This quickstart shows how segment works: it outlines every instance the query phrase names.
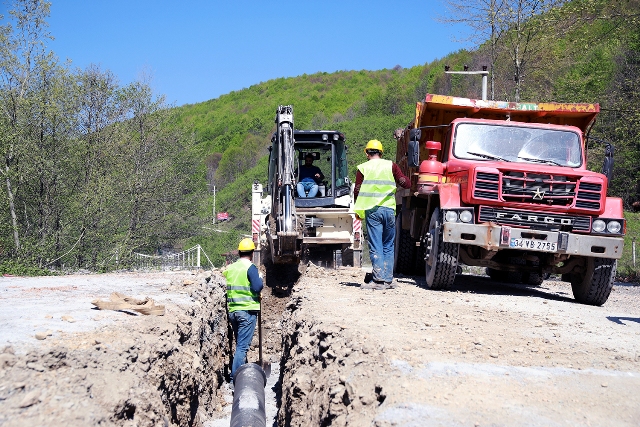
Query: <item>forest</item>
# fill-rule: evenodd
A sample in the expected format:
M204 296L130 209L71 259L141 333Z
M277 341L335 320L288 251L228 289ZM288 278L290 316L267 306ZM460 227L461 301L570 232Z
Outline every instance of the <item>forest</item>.
M600 103L601 112L591 135L615 145L616 165L608 195L623 197L626 209L640 199L640 0L503 0L446 1L441 21L467 24L471 29L473 49L463 49L420 66L377 70L353 70L274 79L197 104L178 106L166 105L163 95L154 93L147 80L121 85L111 72L96 66L73 70L47 48L49 3L38 0L15 0L9 14L0 18L0 149L3 157L0 214L0 271L18 274L41 274L51 271L106 271L127 267L134 252L153 254L201 244L217 266L250 228L251 182L266 181L267 153L277 105L293 104L297 129L336 129L347 135L351 175L355 176L355 166L365 160L362 148L368 139L377 138L393 153L393 131L412 120L416 102L429 93L480 98L481 78L445 74L445 65L454 70L489 68L489 99L529 102L573 102ZM598 171L604 148L595 139L589 142L589 165ZM639 235L638 214L628 212L628 236ZM620 271L631 276L635 271L627 256ZM229 212L229 221L215 222L214 212Z

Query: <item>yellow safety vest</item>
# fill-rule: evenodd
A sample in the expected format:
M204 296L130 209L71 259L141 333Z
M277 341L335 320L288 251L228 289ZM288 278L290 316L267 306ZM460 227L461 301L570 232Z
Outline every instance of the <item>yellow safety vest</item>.
M242 310L246 311L253 310L260 310L259 294L251 291L247 273L250 266L253 265L251 261L243 258L240 259L226 268L223 273L227 281L227 297L228 311L231 312Z
M377 206L388 207L394 209L394 214L396 207L395 195L396 191L396 185L392 170L393 165L390 160L380 159L372 159L364 163L357 166L358 170L362 173L364 177L354 208L355 213L361 218L365 218L364 212Z

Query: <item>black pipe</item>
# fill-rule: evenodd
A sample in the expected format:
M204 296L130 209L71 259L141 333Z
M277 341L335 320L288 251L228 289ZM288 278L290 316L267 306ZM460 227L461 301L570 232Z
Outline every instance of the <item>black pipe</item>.
M246 363L237 370L234 377L234 394L232 410L231 414L230 427L266 427L265 399L265 389L267 380L266 375L260 366L253 363Z

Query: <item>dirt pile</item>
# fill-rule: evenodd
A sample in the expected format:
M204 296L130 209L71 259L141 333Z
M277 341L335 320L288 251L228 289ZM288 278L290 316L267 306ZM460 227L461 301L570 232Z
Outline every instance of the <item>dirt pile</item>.
M325 280L329 277L351 278L357 281L364 275L360 269L346 269L338 271L324 270L311 265L304 279L308 286L302 283L297 286L283 316L283 354L287 355L281 362L282 403L278 418L278 426L330 425L359 425L358 419L372 419L377 408L386 398L384 387L377 380L376 370L384 369L384 346L369 341L367 336L347 327L339 318L327 321L308 312L306 303L314 300L305 294L311 291L315 280Z
M109 314L126 320L91 331L72 334L61 334L25 347L29 350L23 354L10 345L0 349L0 425L12 426L35 425L56 425L79 426L106 424L146 426L171 425L199 425L222 405L219 388L225 379L229 356L224 283L220 276L202 273L197 276L175 277L169 285L161 288L164 295L188 293L188 303L167 303L165 316L144 316L122 311Z
M640 422L640 310L637 303L640 298L640 287L617 285L605 307L583 306L572 301L569 284L548 281L539 287L495 283L485 276L459 275L451 292L441 292L425 289L417 278L396 278L397 289L381 290L362 290L362 272L345 269L332 272L310 268L295 286L283 320L283 357L281 365L282 398L278 421L280 427L314 425L387 427L397 425L444 426L495 425L526 426L573 425L635 426Z

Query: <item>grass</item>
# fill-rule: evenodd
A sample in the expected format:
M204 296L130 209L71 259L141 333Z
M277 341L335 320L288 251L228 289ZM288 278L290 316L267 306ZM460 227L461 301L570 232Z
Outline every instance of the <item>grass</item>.
M623 256L618 262L618 267L617 280L623 282L640 282L640 213L636 212L625 212L626 226L626 234L624 240ZM633 248L636 244L636 258L634 267Z

